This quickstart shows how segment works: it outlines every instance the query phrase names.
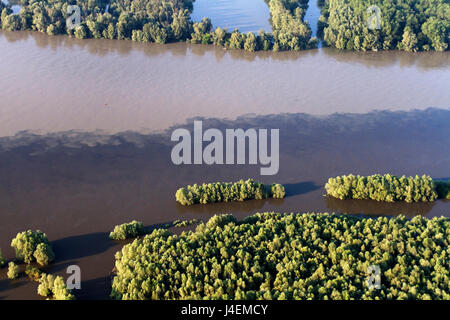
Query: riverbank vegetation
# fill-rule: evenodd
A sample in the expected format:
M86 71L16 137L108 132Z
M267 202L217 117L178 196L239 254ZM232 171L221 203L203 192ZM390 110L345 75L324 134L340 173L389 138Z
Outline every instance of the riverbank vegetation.
M165 1L157 0L100 0L92 1L72 0L43 0L37 1L21 0L22 8L18 15L14 15L9 5L0 4L1 17L0 21L2 29L9 30L31 30L46 33L50 35L65 34L81 39L91 38L120 39L129 39L133 41L163 43L182 41L189 41L193 43L213 44L232 49L243 49L248 51L269 50L299 50L316 47L316 39L311 39L311 28L303 21L308 1L278 0L265 0L270 9L273 33L261 32L257 35L250 33L245 34L235 30L231 32L225 29L217 28L213 30L211 20L206 18L199 22L193 22L190 16L193 9L193 0L169 0ZM74 29L69 29L66 20L73 12L68 13L67 7L71 4L79 5L81 13L81 24Z
M142 223L134 220L134 221L116 226L115 226L114 230L110 233L109 238L113 240L122 240L139 237L145 233L144 227Z
M431 177L424 175L421 177L418 176L412 177L401 176L400 178L390 174L380 175L378 174L366 177L359 175L355 176L351 174L329 179L325 186L328 195L342 200L347 199L368 199L389 202L404 201L408 203L415 202L428 202L435 201L439 196L437 190L437 185ZM443 182L439 184L440 195L443 196L447 183Z
M285 187L279 184L274 184L267 186L251 179L245 180L247 181L241 180L237 182L221 183L222 182L198 185L196 184L178 189L176 193L176 201L183 205L203 204L220 202L243 201L255 199L277 198L278 199L284 198L285 194Z
M251 216L240 222L230 215L215 216L192 231L176 236L166 230L159 229L123 247L115 256L116 275L113 280L111 297L115 299L435 299L450 299L449 256L449 234L450 220L446 218L434 218L430 220L419 216L409 220L402 216L391 218L369 218L324 214L288 214L264 213ZM375 266L379 268L379 290L368 286L368 272Z
M339 49L362 51L373 50L391 50L395 49L413 52L420 51L445 51L449 48L450 14L450 3L446 0L376 0L368 2L361 0L326 0L322 9L322 15L319 21L319 35L322 31L326 43ZM379 14L373 10L367 10L374 5L379 8Z
M18 233L16 237L12 240L11 245L15 250L16 254L16 259L25 263L29 264L35 261L42 266L48 265L54 258L54 254L48 240L46 234L38 230L36 231L29 230L24 232Z

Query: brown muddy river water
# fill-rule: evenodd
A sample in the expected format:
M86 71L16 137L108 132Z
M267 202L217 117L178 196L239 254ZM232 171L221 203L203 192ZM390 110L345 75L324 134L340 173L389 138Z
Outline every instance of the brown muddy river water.
M93 40L82 41L58 36L52 37L24 32L0 32L0 247L7 258L14 257L9 243L16 233L28 229L39 229L47 233L58 259L47 271L65 276L67 265L78 264L82 271L82 289L74 291L80 299L107 298L110 291L110 273L114 265L113 254L123 245L108 240L108 233L115 225L137 219L149 227L179 219L206 219L215 213L233 213L239 218L261 211L294 212L334 212L371 215L450 216L450 203L441 201L429 204L385 204L368 201L341 201L324 197L324 185L328 177L351 173L363 175L388 172L398 175L428 174L435 178L450 178L450 53L409 54L394 52L354 54L326 48L302 52L262 53L254 54L198 45L172 44L163 46L138 44L127 41ZM169 136L175 128L183 127L192 130L193 117L203 117L205 128L280 128L280 170L276 176L259 176L259 165L173 165L170 156L173 145ZM217 181L231 181L250 177L265 183L279 182L286 185L286 199L186 207L177 206L174 195L178 187L188 184ZM37 284L24 280L8 281L3 268L0 272L0 299L38 299Z

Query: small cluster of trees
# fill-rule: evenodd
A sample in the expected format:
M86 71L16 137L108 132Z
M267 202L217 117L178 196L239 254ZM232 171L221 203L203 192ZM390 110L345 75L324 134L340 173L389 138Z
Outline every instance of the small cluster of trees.
M15 250L16 254L16 259L25 263L29 264L35 261L42 266L48 265L52 261L54 260L54 254L48 240L46 234L38 230L36 231L29 230L17 234L17 236L12 240L11 245Z
M144 226L143 226L142 222L139 222L135 220L131 221L133 222L126 223L116 226L115 226L114 230L110 233L109 238L113 240L122 240L134 238L138 237L144 234L145 232Z
M450 219L415 217L409 220L402 216L392 218L382 217L374 219L362 217L324 214L288 214L264 213L251 216L240 222L230 215L215 216L192 231L176 236L166 230L160 229L123 247L116 255L116 274L113 280L111 298L118 299L272 299L450 299L449 241L448 234ZM380 289L374 289L367 285L370 269L374 265L379 267Z
M329 179L325 186L328 195L340 199L370 199L378 201L394 202L397 201L404 201L409 203L414 202L424 202L435 201L438 197L436 190L436 186L431 177L425 175L412 177L403 176L399 178L393 175L388 174L382 175L377 174L368 177L350 174Z
M308 1L280 0L265 0L270 9L273 33L267 33L261 31L257 36L253 33L242 34L237 30L230 33L225 29L218 28L213 31L210 19L205 18L200 22L194 23L190 18L193 8L193 0L132 0L97 0L93 1L71 0L23 0L21 12L17 15L13 15L10 7L0 4L1 14L0 23L2 28L8 30L32 30L46 33L50 35L61 34L72 35L79 39L92 38L121 39L130 39L136 41L162 43L181 41L190 41L194 43L213 44L232 49L244 49L248 51L269 50L300 50L315 47L317 43L316 39L311 39L311 30L308 24L303 21ZM70 16L67 12L68 6L74 4L81 8L81 24L74 29L70 29L66 23L66 19ZM109 4L107 12L105 7Z
M279 184L274 184L267 186L261 183L249 179L245 181L241 180L237 182L221 183L222 182L198 185L196 184L178 189L176 193L176 201L183 205L203 204L221 202L242 201L254 199L279 198L284 198L285 194L285 187Z
M42 274L39 279L38 294L49 299L60 300L75 300L75 297L67 286L64 280L61 276L54 276L50 274Z
M50 245L46 234L38 230L36 231L29 230L17 234L15 238L11 241L11 246L15 249L16 255L15 261L10 261L8 265L7 277L10 279L16 279L20 277L23 270L16 262L23 262L27 264L25 267L25 275L32 281L39 282L38 294L50 299L61 300L73 300L75 298L70 289L69 289L61 276L56 277L52 275L43 273L40 269L29 264L35 262L44 267L54 260L55 256ZM0 252L0 268L6 263Z
M318 23L323 32L323 36L326 43L339 49L362 51L371 50L389 50L396 49L413 52L418 51L443 51L448 50L450 25L450 3L446 0L374 0L369 2L361 0L326 0L322 10L322 15ZM374 5L379 8L379 14L368 8Z
M15 279L19 277L21 273L21 267L16 262L28 264L25 269L25 273L31 278L35 271L39 269L28 265L35 262L44 267L54 260L55 256L45 233L38 230L36 231L29 230L17 234L15 238L11 242L11 246L15 249L16 257L15 261L10 261L8 265L8 270L7 275L9 279ZM0 267L2 267L6 262L0 251Z

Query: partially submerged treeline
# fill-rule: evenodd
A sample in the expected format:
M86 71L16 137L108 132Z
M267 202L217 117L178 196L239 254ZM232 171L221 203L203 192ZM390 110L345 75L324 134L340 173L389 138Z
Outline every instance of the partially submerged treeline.
M93 38L120 39L130 39L134 41L164 43L182 41L189 41L193 43L213 44L232 49L244 49L248 51L267 50L298 50L316 47L316 39L311 39L311 30L309 25L303 21L308 0L264 0L270 8L273 33L267 33L262 31L257 35L250 33L244 34L236 30L230 32L226 29L218 28L213 30L210 18L205 18L200 22L194 23L190 18L193 8L193 0L95 0L91 1L75 0L22 0L22 9L18 15L13 15L10 7L0 3L1 18L0 22L3 29L10 30L32 30L46 33L50 35L61 34L74 35L78 39ZM67 7L76 3L81 9L81 25L74 29L69 29L65 20L71 15L67 13ZM109 2L110 5L106 13L106 7Z
M418 51L445 51L449 48L450 14L450 4L448 0L373 0L369 1L361 0L324 0L322 11L322 15L319 21L319 35L323 30L323 36L326 43L339 49L362 51L373 50L389 50L396 49L413 52ZM380 9L372 10L368 10L373 4Z
M389 174L381 175L377 174L366 177L358 175L357 176L350 174L329 179L325 186L328 195L342 200L347 199L368 199L389 202L404 201L408 203L417 202L430 202L439 199L450 199L450 181L443 181L433 180L430 176L422 175L424 176L406 177L407 176L398 177Z
M205 183L201 185L194 184L178 189L176 193L176 201L183 205L203 204L220 202L243 201L256 199L257 200L271 198L280 199L285 197L285 189L283 185L275 184L268 186L250 179L246 180L247 181L242 180L232 183L224 183L220 182L216 183Z

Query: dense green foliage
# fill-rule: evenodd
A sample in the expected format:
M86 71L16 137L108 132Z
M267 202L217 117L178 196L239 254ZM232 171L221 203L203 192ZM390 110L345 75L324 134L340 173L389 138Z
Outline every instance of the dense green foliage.
M123 240L137 237L144 234L145 232L142 222L134 221L116 226L115 226L114 230L110 233L109 238L115 240Z
M407 177L403 176L399 178L389 174L381 175L378 174L366 177L357 175L340 176L335 178L330 178L325 186L328 195L340 199L370 199L378 201L394 202L397 201L404 201L409 203L414 202L421 202L434 201L439 197L435 190L435 185L431 177L424 175L421 177L417 176L413 177Z
M17 279L19 276L20 272L20 268L18 265L11 261L10 263L9 261L7 275L8 279Z
M135 41L163 43L188 40L194 43L213 44L222 46L232 49L244 49L248 51L267 50L298 50L315 47L317 41L311 38L311 31L309 26L303 22L307 1L289 0L265 0L270 9L273 33L260 32L257 37L253 33L243 34L236 30L231 33L226 30L219 28L212 30L212 25L210 20L206 18L199 22L194 23L190 17L193 7L193 0L95 0L91 1L73 0L23 0L21 12L17 15L13 15L9 6L1 5L0 10L2 14L0 19L1 27L7 30L33 30L46 33L50 35L59 34L69 34L81 39L87 38L130 39ZM77 4L81 10L81 25L75 29L70 30L66 24L66 19L70 16L67 12L68 4ZM107 3L111 4L105 13Z
M183 205L203 204L220 202L241 201L255 199L278 198L284 198L285 194L285 190L283 186L279 184L273 184L268 187L261 183L248 179L247 181L241 180L234 183L211 183L199 185L196 184L178 189L176 193L176 201Z
M39 279L38 294L46 298L57 300L74 300L75 298L70 289L69 289L61 276L54 276L50 274L42 274L40 280Z
M448 0L372 0L368 1L358 0L327 0L322 11L322 16L319 21L319 25L323 30L324 39L328 44L340 49L363 51L370 50L386 50L397 49L407 51L413 51L430 50L443 51L448 49L450 25L450 4ZM374 23L376 18L372 12L366 12L371 5L377 5L380 9L380 29L369 29L367 23L370 18Z
M51 248L46 234L38 230L34 231L29 230L24 232L18 233L16 237L12 240L11 245L15 250L17 259L26 263L30 263L35 261L44 266L51 262L54 258L54 254Z
M115 256L117 273L113 280L111 296L116 299L450 299L450 278L448 265L450 257L450 220L446 218L434 218L430 220L419 216L409 220L402 216L394 218L381 217L376 219L328 214L288 214L264 213L248 217L239 223L230 215L214 216L205 224L200 224L194 232L183 233L178 237L167 230L160 229L123 247ZM377 264L381 273L380 289L368 288L368 268Z
M42 266L48 265L50 262L54 260L54 254L49 244L43 243L39 243L37 246L35 251L33 255L36 260L37 263Z
M448 181L435 181L435 188L439 198L442 199L450 200L450 180Z

